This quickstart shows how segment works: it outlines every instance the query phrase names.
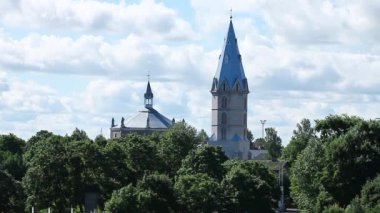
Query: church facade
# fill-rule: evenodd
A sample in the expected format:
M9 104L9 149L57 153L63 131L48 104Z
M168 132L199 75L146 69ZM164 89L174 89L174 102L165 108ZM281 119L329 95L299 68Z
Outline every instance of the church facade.
M123 116L121 119L120 125L115 124L114 118L112 118L111 126L110 131L110 138L117 138L125 136L130 133L136 133L140 135L146 135L151 134L155 132L163 132L167 130L175 121L169 119L165 116L160 113L155 109L153 107L153 93L149 82L148 80L146 91L144 95L144 102L145 108L137 113L126 120L125 121Z
M216 73L213 79L211 88L212 100L212 134L208 142L210 145L221 146L225 153L230 158L248 159L249 147L249 142L247 138L247 98L249 92L248 83L243 67L242 61L237 42L231 17L227 34L221 55L219 57L219 62Z

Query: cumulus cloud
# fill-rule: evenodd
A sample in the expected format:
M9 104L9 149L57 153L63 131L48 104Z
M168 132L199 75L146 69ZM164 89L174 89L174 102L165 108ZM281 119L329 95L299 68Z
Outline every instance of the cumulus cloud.
M107 42L103 37L84 35L76 39L69 37L50 36L37 34L33 34L20 39L15 39L7 35L0 36L0 68L11 71L28 72L28 71L50 73L107 76L108 78L127 79L140 79L149 72L158 79L170 81L186 79L188 75L192 75L194 82L203 78L202 74L206 71L199 65L211 63L207 60L211 57L200 45L190 44L186 44L178 46L170 46L166 44L159 44L151 43L142 38L132 35L115 42ZM210 64L217 64L215 60Z
M6 0L0 2L0 23L3 29L0 33L0 69L8 73L0 72L0 112L1 129L30 136L40 129L46 128L63 134L70 133L75 127L84 128L93 138L102 129L106 136L112 116L119 122L120 118L132 115L143 107L143 95L146 85L146 75L150 72L153 91L155 95L155 107L170 118L184 119L191 124L209 132L211 123L211 95L209 91L228 24L229 8L233 8L234 24L246 74L250 85L248 126L257 138L261 136L260 120L267 119L267 126L275 126L286 143L297 123L304 117L315 119L336 113L356 114L367 118L376 117L380 101L380 78L379 18L379 4L374 1L305 1L223 0L218 2L191 0L195 20L185 20L177 8L170 8L161 3L147 0L129 4L123 1L119 4L96 1L75 1L71 0L49 1ZM7 80L16 74L30 72L54 77L52 73L84 77L86 82L81 91L69 94L57 89L49 82L36 81ZM22 29L26 34L15 35L14 29Z
M153 39L163 40L185 40L190 39L195 35L190 26L185 20L181 19L175 10L167 7L161 3L157 3L153 0L145 0L138 3L126 5L123 0L118 4L108 2L90 1L60 0L56 1L44 0L40 1L24 0L5 0L0 3L0 11L1 9L0 20L3 25L15 27L29 28L33 30L37 30L41 29L62 32L71 31L99 33L135 34Z

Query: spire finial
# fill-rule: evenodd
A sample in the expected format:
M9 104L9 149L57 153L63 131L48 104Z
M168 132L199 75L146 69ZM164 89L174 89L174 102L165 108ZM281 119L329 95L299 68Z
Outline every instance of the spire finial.
M232 8L230 8L230 19L231 21L233 17L232 14Z
M147 79L148 77L148 83L150 80L150 71L148 69Z

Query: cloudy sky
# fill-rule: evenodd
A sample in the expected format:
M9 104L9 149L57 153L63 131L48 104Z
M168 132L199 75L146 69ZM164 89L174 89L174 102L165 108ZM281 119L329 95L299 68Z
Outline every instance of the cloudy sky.
M92 139L101 132L108 137L112 116L118 124L122 116L127 118L143 108L143 94L145 90L148 71L155 97L154 102L156 108L169 118L184 119L198 129L204 129L210 134L211 100L210 90L229 21L229 9L233 8L233 21L246 75L250 84L248 126L256 138L261 136L261 119L267 120L266 126L275 127L286 145L296 124L303 118L318 119L330 114L346 113L367 118L376 118L380 116L380 2L365 0L350 1L342 0L319 1L287 0L191 0L187 1L169 0L144 0L140 1L124 0L0 0L0 133L5 134L10 132L27 139L42 128L58 134L70 133L77 127L86 131Z

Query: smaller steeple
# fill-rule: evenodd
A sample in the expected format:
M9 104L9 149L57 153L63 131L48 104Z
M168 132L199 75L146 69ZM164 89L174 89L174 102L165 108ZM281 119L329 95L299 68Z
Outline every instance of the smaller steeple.
M124 117L122 117L121 122L121 127L124 128L125 128L125 126L124 122L124 120L125 122Z
M145 108L152 108L153 106L153 94L151 88L149 80L148 82L146 92L144 95L145 101Z
M111 123L111 127L115 127L115 122L114 118L112 118Z

